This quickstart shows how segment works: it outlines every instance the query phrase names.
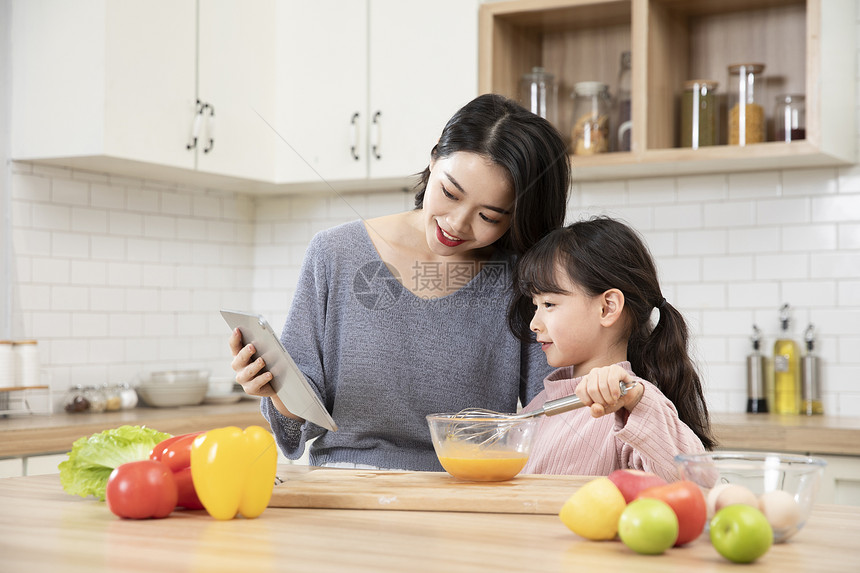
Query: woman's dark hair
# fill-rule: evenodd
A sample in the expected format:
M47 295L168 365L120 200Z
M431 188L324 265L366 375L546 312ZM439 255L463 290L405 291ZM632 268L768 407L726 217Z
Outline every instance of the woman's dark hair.
M484 94L464 106L449 120L431 154L433 160L447 157L457 152L472 152L488 158L505 169L513 188L515 198L511 228L496 242L496 246L520 255L549 231L560 227L564 221L570 178L570 164L565 145L558 131L546 120L522 107L514 101L495 94ZM421 175L415 198L415 208L421 208L430 174L429 165Z
M619 289L624 295L623 319L627 327L627 355L634 373L655 384L675 406L681 420L691 428L709 451L717 445L711 433L708 412L699 375L688 353L688 329L682 314L664 299L659 285L655 264L644 242L632 228L612 218L597 217L554 230L518 261L514 273L514 296L508 314L509 327L522 341L534 341L529 325L534 315L533 296L539 293L565 293L556 276L557 268L566 270L570 280L589 296L597 296L611 289ZM659 321L652 328L651 313L656 306L659 310Z

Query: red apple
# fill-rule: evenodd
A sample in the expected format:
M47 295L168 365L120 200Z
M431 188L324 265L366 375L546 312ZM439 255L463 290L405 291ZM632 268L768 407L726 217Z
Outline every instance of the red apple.
M667 484L665 480L656 474L639 470L629 469L621 469L613 471L606 477L618 487L628 504L635 499L638 493L646 489Z
M696 483L688 480L682 480L665 485L648 488L639 493L635 498L652 498L659 499L667 503L674 511L679 521L679 534L674 546L681 546L697 538L703 532L707 517L707 507L704 495Z

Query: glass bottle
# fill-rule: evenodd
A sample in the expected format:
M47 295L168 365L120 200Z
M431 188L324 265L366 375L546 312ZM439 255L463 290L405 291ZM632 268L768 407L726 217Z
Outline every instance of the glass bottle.
M710 80L690 80L685 82L681 100L681 135L680 139L681 147L690 147L694 149L705 146L719 145L719 100L716 94L717 82Z
M820 415L824 413L821 397L820 380L820 373L818 356L813 353L814 347L814 327L810 323L804 333L804 338L806 345L806 352L801 358L801 381L802 393L801 413L808 415Z
M792 339L789 331L790 321L790 307L787 303L780 308L781 335L774 345L774 381L775 403L773 412L779 414L798 414L800 410L800 349L796 341Z
M764 64L758 63L731 64L728 69L729 77L728 82L728 144L742 146L765 141L765 113L762 104L763 83L761 79L761 75L765 68Z
M574 102L573 125L571 129L571 148L574 155L591 155L608 152L609 148L609 115L611 103L607 84L594 81L576 82L572 95Z
M521 79L520 86L521 93L520 102L524 107L537 115L546 119L555 126L557 126L557 88L553 74L549 73L542 67L533 67L531 72L524 74Z
M615 125L618 126L616 132L616 144L615 149L618 151L630 151L632 148L632 123L631 116L632 84L631 55L631 51L625 51L621 55L618 79L616 91L616 112Z
M747 386L748 396L746 413L768 413L768 407L766 395L765 378L766 380L764 357L760 351L761 332L757 326L753 324L753 334L751 338L753 350L751 354L747 356Z
M774 110L774 140L787 142L805 139L805 95L782 94L776 98L776 104Z

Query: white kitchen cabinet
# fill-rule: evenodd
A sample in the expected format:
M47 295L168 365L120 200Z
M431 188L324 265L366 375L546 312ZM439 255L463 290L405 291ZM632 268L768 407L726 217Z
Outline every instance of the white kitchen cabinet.
M827 463L817 499L818 503L832 503L846 505L860 506L860 457L848 456L820 455L810 454L825 460Z
M110 2L103 0L69 2L50 0L15 0L12 5L12 73L11 158L25 160L53 160L57 163L86 168L102 168L122 160L189 169L194 168L194 155L185 149L195 103L195 5L193 1Z
M197 97L210 105L205 114L214 111L214 122L210 124L211 116L205 115L197 152L197 169L202 172L254 180L273 181L275 173L274 157L276 136L265 120L274 117L276 96L275 87L275 0L255 0L251 2L224 2L217 0L201 0L199 4L198 31L199 36L197 65L198 75Z
M477 95L477 0L446 0L430 2L387 0L325 0L312 3L297 1L278 3L278 66L277 77L279 110L276 129L282 139L278 151L278 181L284 183L300 183L338 190L364 181L369 185L406 183L409 176L422 170L428 163L429 154L447 120L459 108Z
M274 114L274 0L245 3L225 3L209 0L93 0L70 2L59 0L15 0L12 6L12 95L11 157L18 160L30 160L134 176L178 178L198 172L261 180L273 179L274 137L256 113ZM199 100L209 105L199 127L198 145L188 148Z

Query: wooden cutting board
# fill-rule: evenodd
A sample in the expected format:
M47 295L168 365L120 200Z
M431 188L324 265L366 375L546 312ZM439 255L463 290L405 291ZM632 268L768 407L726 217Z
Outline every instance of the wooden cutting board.
M566 500L593 476L562 476L526 475L502 482L470 482L457 479L444 472L379 471L323 468L292 469L296 466L281 466L277 476L284 481L274 487L269 507L405 510L504 513L557 514Z

